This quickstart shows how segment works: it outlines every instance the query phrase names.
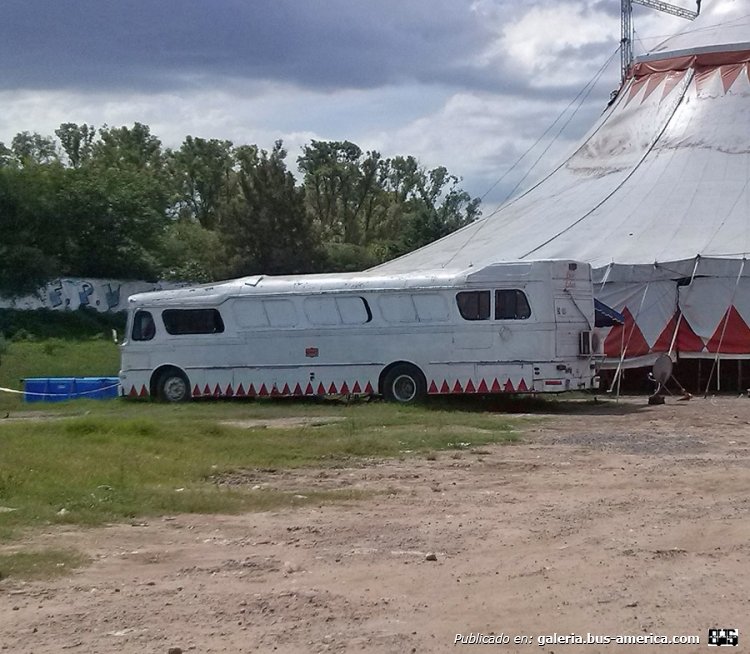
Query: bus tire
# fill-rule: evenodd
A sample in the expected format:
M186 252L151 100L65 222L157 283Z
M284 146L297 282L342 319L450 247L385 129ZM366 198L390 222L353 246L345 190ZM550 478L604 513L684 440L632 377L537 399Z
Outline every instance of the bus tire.
M191 398L189 381L183 372L175 368L171 368L161 373L158 379L157 386L157 395L160 400L165 402L174 403L184 402Z
M415 366L408 364L398 364L386 372L382 384L382 391L384 398L388 401L403 404L411 404L422 401L426 396L426 381L422 372Z

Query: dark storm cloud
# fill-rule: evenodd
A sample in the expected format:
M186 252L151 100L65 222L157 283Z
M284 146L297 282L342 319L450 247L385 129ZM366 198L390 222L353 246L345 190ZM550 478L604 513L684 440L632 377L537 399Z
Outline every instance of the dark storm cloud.
M439 82L457 77L456 61L465 61L482 48L487 37L466 2L447 0L380 0L376 2L357 0L118 0L114 2L87 0L4 0L0 25L0 88L131 88L144 89L178 87L198 81L203 85L231 78L278 81L319 88L369 88L384 84L414 81Z

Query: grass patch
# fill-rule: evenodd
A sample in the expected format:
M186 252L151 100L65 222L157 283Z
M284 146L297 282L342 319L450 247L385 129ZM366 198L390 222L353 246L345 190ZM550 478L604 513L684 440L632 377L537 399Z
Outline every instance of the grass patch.
M0 554L0 580L10 578L17 580L43 580L64 575L79 567L88 563L88 558L79 553L71 550L46 549L44 550L28 551Z
M44 341L6 341L7 352L0 354L0 387L23 390L21 379L29 377L117 376L119 368L119 349L113 342L103 339L94 339L78 342L61 339L48 339ZM47 410L54 405L47 403L24 403L21 395L12 395L0 392L0 412L39 409Z
M234 471L262 468L287 469L300 467L339 465L354 458L400 457L437 450L454 449L515 440L509 420L495 414L442 409L437 406L401 407L383 403L283 402L200 402L177 406L119 400L105 402L79 401L50 405L50 414L0 422L0 505L14 510L0 512L0 538L10 538L19 528L41 524L71 523L91 525L169 513L229 513L294 505L306 501L338 501L348 496L326 493L321 495L300 493L308 498L254 492L245 487L227 488L211 481ZM282 428L274 423L251 428L223 425L222 421L284 418L292 416L318 416L319 424ZM344 418L338 422L324 423L327 416Z

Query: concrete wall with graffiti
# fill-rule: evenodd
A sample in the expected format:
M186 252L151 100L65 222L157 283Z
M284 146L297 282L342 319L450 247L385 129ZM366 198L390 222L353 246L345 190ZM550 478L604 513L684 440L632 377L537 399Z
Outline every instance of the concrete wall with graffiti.
M75 310L81 307L89 307L101 312L126 310L128 297L136 293L173 288L186 285L172 282L159 282L153 283L137 281L123 281L103 279L60 278L50 283L35 294L12 299L0 297L0 308L9 308L27 310L43 308L58 310Z

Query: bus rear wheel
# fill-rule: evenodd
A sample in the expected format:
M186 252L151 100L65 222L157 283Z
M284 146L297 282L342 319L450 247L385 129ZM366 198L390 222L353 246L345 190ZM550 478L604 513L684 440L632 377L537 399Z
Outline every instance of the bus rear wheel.
M157 391L159 399L166 402L175 403L187 401L190 397L190 388L189 383L185 375L181 371L174 369L164 371L160 376L157 386Z
M395 366L387 372L383 380L382 386L383 394L386 400L403 404L410 404L422 401L426 395L426 382L424 376L420 370L414 366L405 364Z

